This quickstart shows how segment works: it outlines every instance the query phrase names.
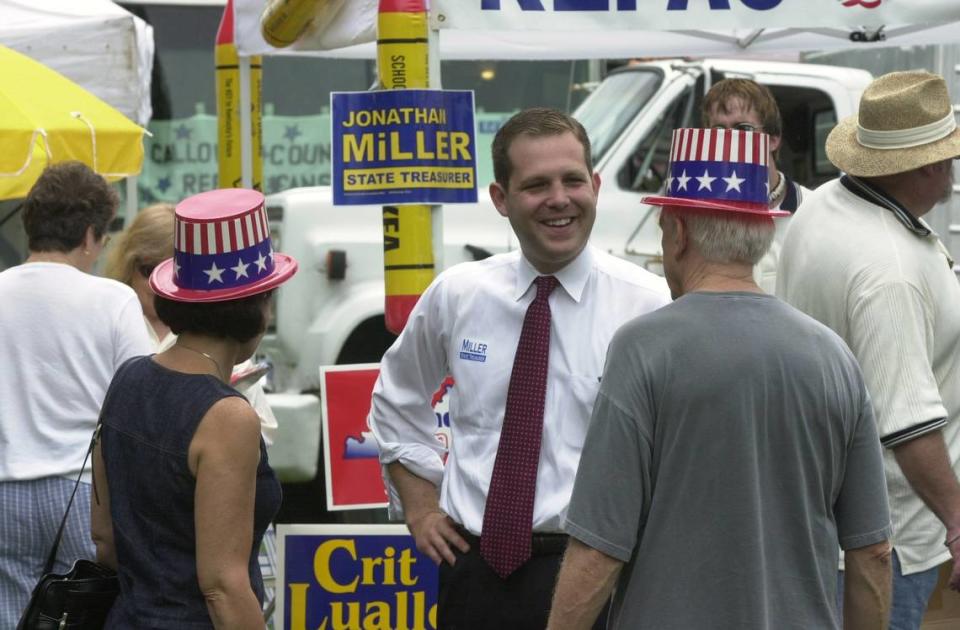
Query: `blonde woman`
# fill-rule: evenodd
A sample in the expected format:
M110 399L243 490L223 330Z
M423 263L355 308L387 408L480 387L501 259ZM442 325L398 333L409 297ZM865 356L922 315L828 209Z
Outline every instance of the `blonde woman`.
M154 294L149 286L148 279L154 268L168 256L173 246L174 214L174 204L160 203L146 207L140 211L134 220L117 238L113 247L109 250L104 268L104 275L128 285L137 293L148 327L148 332L159 350L161 343L169 334L169 327L158 318L153 303Z

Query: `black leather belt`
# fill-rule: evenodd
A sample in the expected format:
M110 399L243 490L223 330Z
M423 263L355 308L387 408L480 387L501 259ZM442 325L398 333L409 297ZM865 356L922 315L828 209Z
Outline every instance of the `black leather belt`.
M546 555L561 554L565 551L568 540L568 535L560 533L538 533L534 532L532 536L531 545L531 555ZM473 534L464 529L461 525L457 525L458 533L467 541L471 548L479 551L480 545L480 537Z

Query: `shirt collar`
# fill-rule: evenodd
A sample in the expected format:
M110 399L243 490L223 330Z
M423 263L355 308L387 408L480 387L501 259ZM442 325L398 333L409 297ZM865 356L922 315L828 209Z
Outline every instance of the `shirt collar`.
M785 182L786 189L783 197L777 209L788 211L792 213L796 211L799 205L800 201L797 188L789 177L781 171L780 174L781 179Z
M840 182L853 194L873 204L889 210L906 228L918 236L925 237L932 235L932 231L923 220L913 215L894 198L878 188L859 178L846 174L841 177Z
M534 280L541 275L552 275L558 279L560 285L573 300L579 303L584 289L594 264L594 254L589 243L574 260L560 270L552 274L541 274L525 257L521 252L517 269L514 299L519 300L526 294Z

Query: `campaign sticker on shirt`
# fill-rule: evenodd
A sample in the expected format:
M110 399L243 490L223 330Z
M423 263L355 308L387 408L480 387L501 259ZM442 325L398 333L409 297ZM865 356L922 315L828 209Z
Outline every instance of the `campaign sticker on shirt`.
M420 630L434 630L437 626L438 569L428 557L417 551L414 540L404 525L369 525L281 524L277 526L278 560L276 626L285 630L382 628Z
M376 439L366 426L372 393L379 374L379 364L355 364L349 365L322 366L320 370L323 447L327 505L329 511L388 507L388 498L383 483ZM440 385L429 401L434 411L434 435L445 449L449 449L451 439L450 430L449 400L454 383L452 377L447 377Z
M481 341L464 338L461 343L459 355L460 359L479 362L485 362L487 358L487 344Z

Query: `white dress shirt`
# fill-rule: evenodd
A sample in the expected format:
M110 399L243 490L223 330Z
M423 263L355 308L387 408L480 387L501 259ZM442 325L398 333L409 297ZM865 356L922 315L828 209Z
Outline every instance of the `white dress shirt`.
M449 268L437 277L420 298L401 335L383 357L368 422L378 442L382 465L398 461L414 474L441 486L440 508L472 533L480 535L486 498L498 446L513 362L526 310L535 296L534 279L540 274L516 251ZM610 340L621 324L670 302L665 280L635 265L588 247L572 262L554 275L561 285L549 297L552 319L544 424L533 518L533 531L558 532L566 511ZM435 439L436 419L430 405L432 393L448 373L456 380L450 399L451 446L445 467L443 445ZM384 480L390 490L391 515L399 518L401 505L384 469Z

